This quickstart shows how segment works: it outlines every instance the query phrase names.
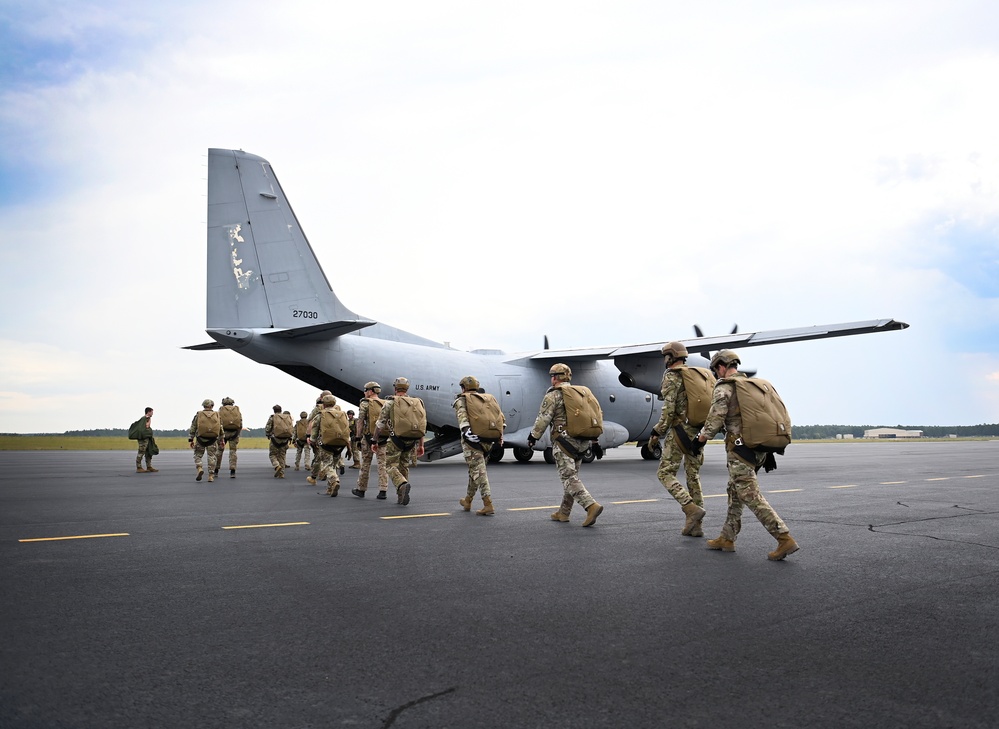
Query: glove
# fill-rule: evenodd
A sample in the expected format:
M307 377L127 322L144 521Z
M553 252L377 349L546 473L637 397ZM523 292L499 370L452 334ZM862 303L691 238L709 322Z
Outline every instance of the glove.
M537 439L532 435L534 434L529 434L527 440L528 446L533 449L537 443Z
M654 428L650 435L648 443L655 445L659 440L661 436Z
M704 445L697 437L691 439L689 451L692 456L697 456L702 452Z
M480 441L480 437L472 432L470 428L466 428L462 429L462 437L468 442L474 444L478 444Z
M604 455L604 449L600 446L598 442L594 441L591 446L592 451L597 460L601 460Z

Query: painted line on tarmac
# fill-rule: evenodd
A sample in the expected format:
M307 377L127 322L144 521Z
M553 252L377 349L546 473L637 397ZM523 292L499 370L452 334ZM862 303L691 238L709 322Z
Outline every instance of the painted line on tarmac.
M554 504L556 505L541 506L531 507L526 507L508 508L507 511L529 511L534 510L555 509L560 508L561 504Z
M614 505L634 504L643 503L652 503L660 501L660 499L653 498L653 499L634 500L616 501L610 503Z
M801 488L792 488L794 489L771 490L767 492L772 494L779 493L784 493L799 492L804 490Z
M429 513L425 514L414 514L410 515L388 516L379 517L380 519L385 520L411 519L429 517L440 517L451 516L451 513Z
M879 486L880 485L898 485L908 483L905 481L894 481L892 482L880 482Z
M61 541L65 540L88 539L114 537L119 537L130 536L130 533L111 533L107 534L96 534L90 535L68 536L41 538L23 539L17 540L22 543L33 542Z
M283 527L291 526L310 525L310 522L294 522L290 523L258 524L247 525L225 526L221 527L224 530L251 529L260 528Z
M975 478L982 478L985 476L983 475L967 475L962 477L964 478L970 479Z
M723 493L721 494L705 494L704 493L703 498L715 498L726 497L728 493Z
M950 478L948 477L938 477L934 478L930 478L925 480L929 482L938 481L943 481L950 480Z
M839 489L856 488L858 484L850 484L846 485L840 485L827 487L827 488L834 489Z

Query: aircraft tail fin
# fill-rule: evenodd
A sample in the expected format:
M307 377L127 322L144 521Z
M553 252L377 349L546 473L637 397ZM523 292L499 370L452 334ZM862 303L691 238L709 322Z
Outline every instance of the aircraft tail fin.
M268 161L260 157L237 150L210 149L208 163L207 328L271 329L298 331L311 338L332 337L374 324L346 308L335 295Z

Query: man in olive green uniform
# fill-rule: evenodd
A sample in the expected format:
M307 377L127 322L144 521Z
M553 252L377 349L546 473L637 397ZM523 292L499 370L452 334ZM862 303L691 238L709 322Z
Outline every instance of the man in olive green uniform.
M202 410L196 413L189 429L189 443L194 452L194 460L197 470L196 481L201 481L204 474L203 457L207 452L208 458L208 482L214 481L214 473L218 455L218 442L223 436L223 431L219 414L213 410L215 404L210 398L203 401Z
M573 503L578 502L586 511L587 515L583 523L584 527L592 526L604 508L590 494L578 476L582 455L591 443L569 436L566 430L567 418L561 387L571 381L572 371L565 363L556 363L550 370L552 384L544 396L537 419L528 437L528 443L531 449L549 426L553 453L564 492L560 509L551 514L551 520L558 522L568 522Z
M151 465L152 457L158 453L158 448L155 443L154 435L151 426L151 420L154 410L150 407L146 407L140 428L137 442L136 473L159 472ZM142 467L143 458L147 467Z
M384 452L376 457L372 449L373 439L373 416L372 405L377 406L383 402L378 398L381 388L377 382L371 381L365 384L364 397L359 404L359 414L355 422L355 434L358 439L361 458L357 484L356 488L351 491L353 495L363 498L367 489L371 465L373 458L377 460L378 491L377 498L383 501L387 496L388 475L385 466L385 457ZM389 439L385 434L378 444L383 447Z
M284 478L284 472L288 447L294 432L294 424L290 413L283 413L280 405L274 405L273 414L269 417L265 427L265 435L269 440L269 458L274 470L274 478Z
M742 443L742 417L732 379L747 377L737 369L741 361L733 350L721 350L712 357L710 366L718 381L714 387L711 407L708 416L697 437L701 445L722 430L726 430L726 447L729 478L727 487L728 511L719 537L706 541L709 549L734 552L736 539L741 529L741 517L744 506L748 507L778 543L777 549L767 555L770 560L781 560L800 549L792 537L786 525L760 492L756 473L766 460L767 454L751 450Z
M306 470L310 470L310 466L312 450L308 442L310 432L309 427L308 413L303 410L300 414L300 418L295 425L295 438L296 454L294 470L300 470L304 452L304 466Z
M479 391L479 382L474 376L466 376L459 382L462 392L456 398L453 405L461 434L462 449L469 473L466 496L458 501L465 511L470 511L473 499L477 491L481 494L484 506L475 512L480 515L494 515L495 511L491 499L491 491L486 468L487 454L491 451L492 443L485 442L472 431L467 408L467 393ZM498 443L502 447L502 436Z
M384 454L387 473L396 488L398 504L409 505L411 486L409 482L410 460L412 454L418 457L424 454L424 437L414 438L405 438L397 436L394 431L393 412L396 404L395 397L406 397L409 387L409 380L401 376L392 383L396 394L388 399L381 411L376 427L371 448L380 460ZM382 449L379 442L384 433L388 435L388 441Z
M312 443L312 451L313 459L310 474L306 479L310 484L316 484L318 479L326 479L326 473L320 473L320 461L318 457L318 446ZM322 401L324 396L333 394L328 390L323 390L317 398L315 406L309 414L308 419L308 431L311 432L314 420L322 410Z
M220 446L214 474L218 474L224 454L225 446L229 446L229 460L230 478L236 478L237 456L238 446L243 424L241 413L231 397L224 397L219 412L223 428L223 438L220 442Z
M321 460L319 471L327 475L327 489L326 494L332 497L337 497L340 483L340 472L343 462L343 454L345 446L332 447L323 444L321 434L322 412L328 410L340 410L335 398L332 394L323 396L320 411L312 421L309 439L311 444L316 445L316 458Z
M348 454L351 462L350 469L359 469L359 440L353 436L356 430L355 411L351 409L346 411L346 415L352 436L351 440L348 446Z
M686 520L681 533L686 536L703 537L702 523L705 513L699 475L699 471L703 463L703 450L699 450L696 455L692 455L684 448L678 428L687 444L696 436L699 429L688 422L688 399L680 369L685 366L688 352L681 342L670 342L661 349L666 365L661 387L663 406L660 420L653 429L649 442L652 446L662 437L662 453L657 475L660 481L675 500L680 504ZM685 467L687 488L681 485L676 476L682 460Z

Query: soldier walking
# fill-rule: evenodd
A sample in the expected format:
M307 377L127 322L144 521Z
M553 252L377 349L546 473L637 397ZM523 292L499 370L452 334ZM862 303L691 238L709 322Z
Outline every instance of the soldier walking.
M466 376L459 382L462 392L456 398L453 405L461 434L462 451L468 468L469 474L466 496L458 501L465 512L470 511L473 499L477 491L481 494L484 506L475 512L480 515L494 515L495 511L491 499L491 491L486 468L486 459L494 444L485 441L473 431L468 411L467 397L469 393L481 393L479 381L473 376ZM500 411L499 417L505 426L505 420ZM498 441L502 447L502 434ZM502 433L502 424L498 427Z
M397 432L398 424L395 417L395 411L402 400L416 400L422 409L422 401L418 398L409 398L407 394L410 386L406 377L397 377L393 384L395 395L387 399L376 424L371 450L378 455L379 461L383 456L382 447L379 442L383 434L387 434L388 440L384 446L384 454L388 475L396 488L398 504L409 505L411 486L409 481L410 461L411 454L418 457L424 454L424 435L415 436Z
M310 470L311 455L312 450L308 443L309 435L309 426L308 413L303 410L300 414L300 418L295 424L295 437L296 455L294 467L295 472L299 470L302 463L304 452L304 466L306 470Z
M218 456L218 442L223 436L223 431L219 414L214 411L214 402L210 399L204 399L202 409L195 414L189 429L189 444L194 453L194 460L197 470L196 481L201 481L204 475L203 458L207 452L208 458L208 482L214 481L214 473Z
M376 457L372 448L375 425L385 402L378 397L381 389L377 382L370 381L365 384L364 396L359 405L359 414L355 422L355 434L358 440L360 453L360 469L356 488L352 489L352 494L363 499L367 489L372 460L376 458L377 462L378 491L377 498L383 500L387 498L388 475L385 466L385 457L384 452ZM386 435L378 444L384 446L388 440Z
M213 474L218 475L225 448L228 444L229 450L229 460L230 478L236 478L237 456L238 446L243 424L241 413L239 408L231 397L224 397L219 412L223 430L223 437L220 441L218 457Z
M269 417L265 427L265 435L269 440L269 458L274 470L274 478L285 478L284 474L287 452L293 433L293 422L291 414L283 412L280 405L274 405L273 414Z
M137 421L137 440L136 473L146 473L159 472L151 464L152 458L159 450L155 442L151 421L154 411L152 407L145 407L144 416ZM145 459L145 469L141 466Z

